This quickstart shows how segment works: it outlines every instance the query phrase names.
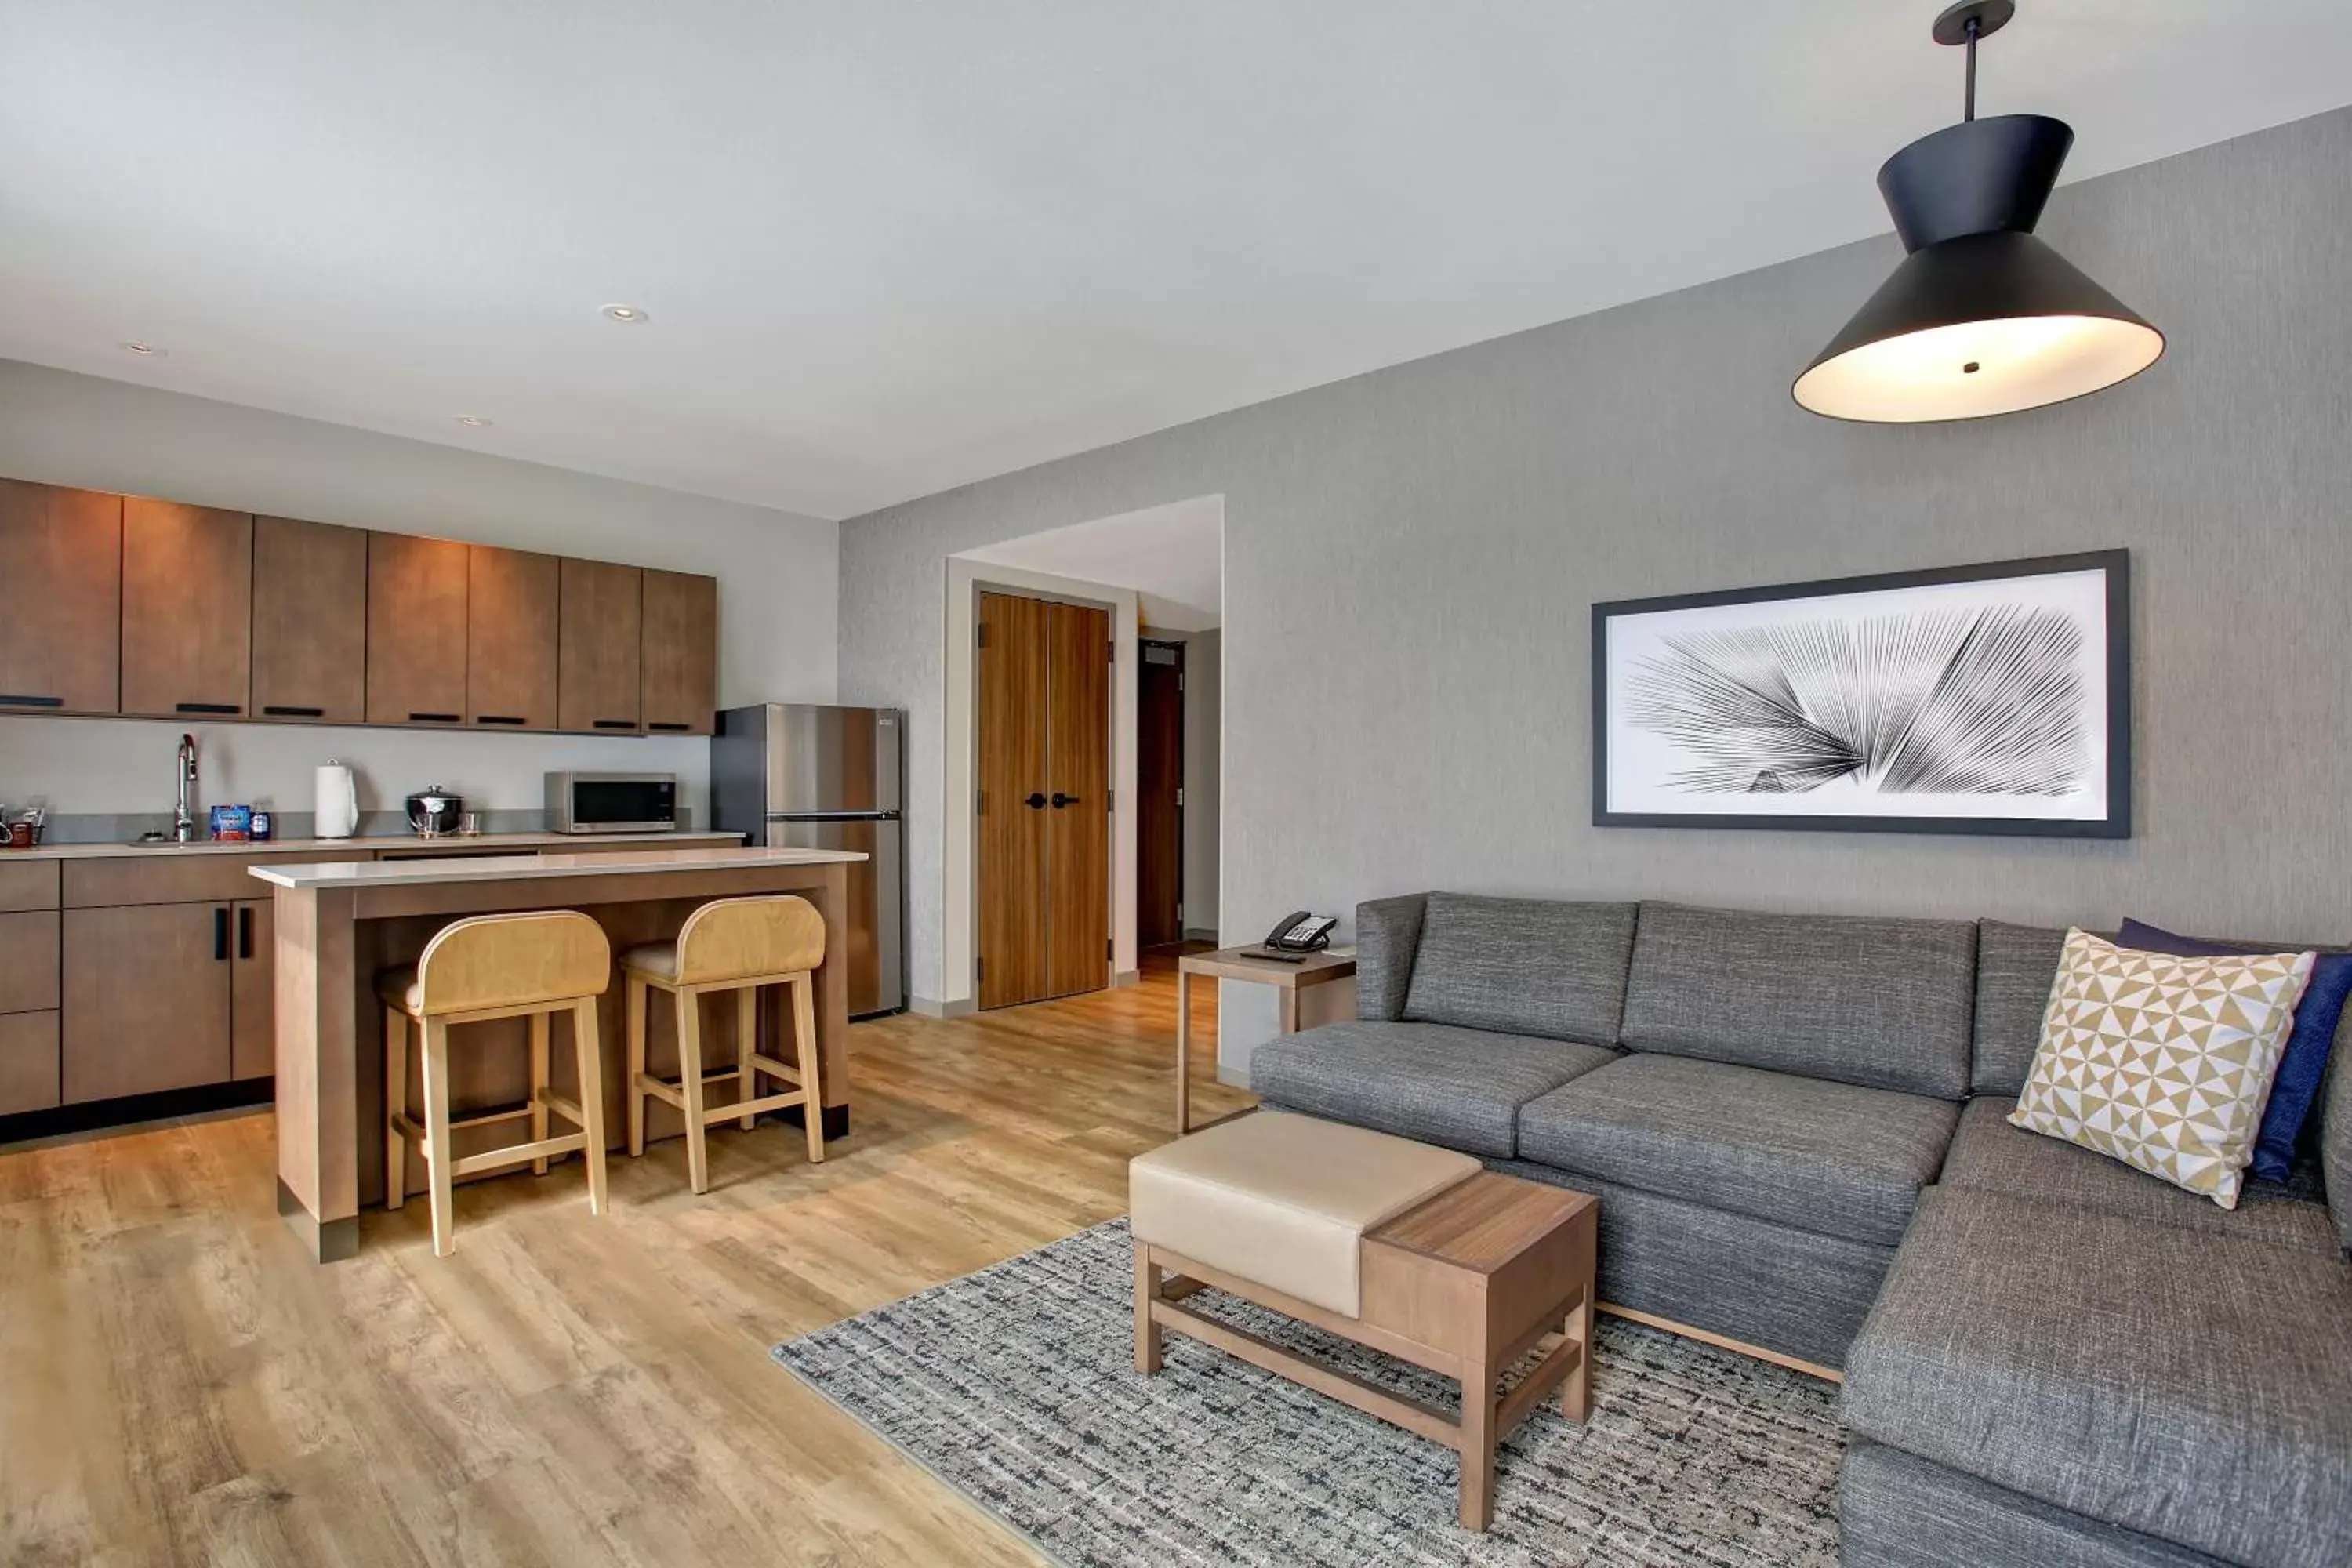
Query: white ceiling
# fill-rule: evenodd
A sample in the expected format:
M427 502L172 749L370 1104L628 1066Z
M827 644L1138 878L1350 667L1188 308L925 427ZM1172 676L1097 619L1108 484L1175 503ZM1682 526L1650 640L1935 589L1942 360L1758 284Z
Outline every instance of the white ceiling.
M1140 620L1147 630L1196 632L1217 628L1222 621L1223 497L1207 496L1035 533L962 553L965 559L1137 590Z
M821 516L844 516L1307 386L1884 231L1872 174L1895 146L1957 116L1960 60L1926 38L1937 0L1697 0L1432 5L1402 0L1196 0L1161 5L1084 0L0 0L0 354ZM2352 100L2352 6L2342 0L2023 0L2020 19L1985 48L1982 109L2055 112L2078 128L2073 178L2148 160ZM642 327L599 318L612 300L650 310ZM169 357L131 356L123 339L151 340Z

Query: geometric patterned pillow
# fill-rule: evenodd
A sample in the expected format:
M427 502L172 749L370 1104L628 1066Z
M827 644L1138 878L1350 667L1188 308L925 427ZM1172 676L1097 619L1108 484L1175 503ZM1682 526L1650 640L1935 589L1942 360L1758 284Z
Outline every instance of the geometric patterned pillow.
M2009 1121L2014 1125L2101 1152L2234 1209L2272 1082L2315 958L2311 952L2217 958L2180 958L2122 948L2074 929L2068 934L2030 1078Z

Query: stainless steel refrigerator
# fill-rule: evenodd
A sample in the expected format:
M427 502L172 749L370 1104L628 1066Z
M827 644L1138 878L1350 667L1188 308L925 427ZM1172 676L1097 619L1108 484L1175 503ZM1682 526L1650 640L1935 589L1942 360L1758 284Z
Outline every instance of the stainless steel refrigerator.
M905 871L901 739L906 717L899 710L769 704L721 710L711 743L711 784L714 826L720 831L743 833L751 845L835 848L864 852L869 859L849 866L847 956L850 1014L856 1017L898 1011L905 1007Z

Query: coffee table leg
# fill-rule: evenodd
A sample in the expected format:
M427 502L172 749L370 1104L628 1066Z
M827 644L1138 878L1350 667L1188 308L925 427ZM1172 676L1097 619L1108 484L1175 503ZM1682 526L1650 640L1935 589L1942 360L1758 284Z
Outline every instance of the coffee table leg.
M1567 1318L1565 1329L1566 1337L1580 1347L1577 1363L1563 1381L1559 1405L1564 1418L1574 1424L1583 1424L1589 1415L1591 1358L1593 1353L1591 1290L1587 1289Z
M1473 1331L1463 1362L1460 1465L1458 1519L1463 1529L1484 1532L1492 1521L1497 1398L1496 1386L1500 1369L1493 1365L1487 1337L1482 1323Z
M1151 1314L1151 1303L1160 1297L1162 1268L1151 1259L1147 1243L1136 1242L1134 1251L1135 1295L1135 1364L1139 1373L1149 1375L1158 1373L1162 1367L1162 1330Z

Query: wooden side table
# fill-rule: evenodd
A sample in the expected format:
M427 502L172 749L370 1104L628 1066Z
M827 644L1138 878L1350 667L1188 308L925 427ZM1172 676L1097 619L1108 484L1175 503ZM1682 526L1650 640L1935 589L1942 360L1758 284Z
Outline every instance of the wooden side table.
M1295 1033L1298 1025L1298 997L1301 991L1329 983L1352 980L1357 971L1353 952L1317 952L1296 963L1249 956L1257 947L1254 944L1181 956L1178 964L1178 1012L1176 1065L1176 1130L1180 1136L1193 1131L1190 1105L1191 1022L1190 995L1192 977L1197 975L1264 984L1278 988L1280 1034Z

